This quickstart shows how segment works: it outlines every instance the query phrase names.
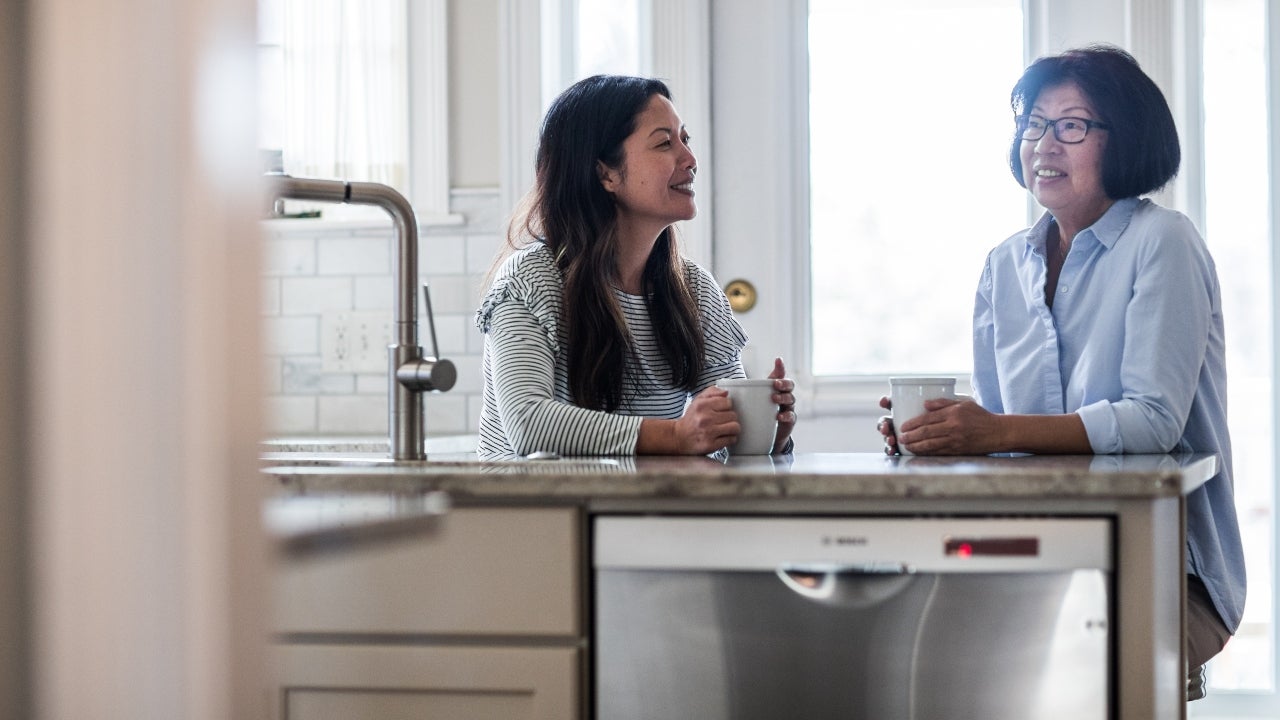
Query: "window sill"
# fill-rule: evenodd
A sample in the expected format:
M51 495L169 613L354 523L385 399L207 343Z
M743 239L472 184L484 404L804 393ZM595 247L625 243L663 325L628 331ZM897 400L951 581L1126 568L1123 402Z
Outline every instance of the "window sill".
M797 383L806 414L812 417L870 417L882 415L884 411L879 405L880 398L889 395L888 375L867 375L863 376L811 376ZM945 376L957 377L956 393L966 395L972 393L969 375L964 373L936 373Z

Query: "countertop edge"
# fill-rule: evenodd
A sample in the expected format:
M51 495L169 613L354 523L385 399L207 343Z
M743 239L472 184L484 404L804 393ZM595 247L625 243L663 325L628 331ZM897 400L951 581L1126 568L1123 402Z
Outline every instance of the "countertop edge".
M816 459L799 456L788 464L735 465L722 463L640 462L634 464L580 461L557 463L424 463L360 467L274 465L260 471L283 494L380 493L407 494L442 491L457 501L500 501L580 504L596 500L653 498L701 500L732 499L805 500L1013 498L1100 498L1129 499L1171 497L1192 492L1218 472L1216 454L1148 456L1038 456L1029 461L1016 458L930 458L928 463L902 463L860 454L832 455ZM842 457L848 458L849 470L840 470Z

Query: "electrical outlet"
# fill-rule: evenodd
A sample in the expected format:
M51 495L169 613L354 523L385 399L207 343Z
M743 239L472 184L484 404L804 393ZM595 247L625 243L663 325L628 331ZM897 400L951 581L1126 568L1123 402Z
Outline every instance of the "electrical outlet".
M327 372L355 372L360 373L385 372L388 365L388 348L392 335L390 312L347 312L323 314L321 318L321 335L322 371Z

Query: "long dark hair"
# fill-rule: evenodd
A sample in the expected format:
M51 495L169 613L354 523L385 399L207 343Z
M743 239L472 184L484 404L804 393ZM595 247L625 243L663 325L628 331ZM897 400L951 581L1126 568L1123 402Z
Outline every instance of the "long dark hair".
M610 411L618 409L628 395L644 388L623 388L624 369L635 353L622 311L611 289L617 268L617 208L615 198L601 184L598 162L617 170L624 165L623 141L636 130L637 118L655 94L671 99L668 87L659 80L625 76L597 75L577 82L555 99L543 120L535 165L536 183L509 227L508 244L512 249L539 239L551 249L563 279L562 318L567 330L568 380L571 397L581 407ZM672 385L692 390L704 364L704 340L697 306L671 226L659 235L643 271L642 288L650 316L661 330L656 333L659 348L672 373Z
M1077 83L1103 121L1109 125L1108 140L1103 151L1102 174L1103 189L1109 198L1115 200L1142 195L1159 189L1176 175L1180 162L1180 148L1176 125L1166 100L1156 84L1141 68L1133 56L1120 48L1103 43L1066 51L1059 55L1042 57L1029 66L1011 92L1011 106L1016 116L1028 113L1042 90L1066 82ZM1010 168L1017 182L1025 188L1020 152L1022 141L1015 134L1009 154Z

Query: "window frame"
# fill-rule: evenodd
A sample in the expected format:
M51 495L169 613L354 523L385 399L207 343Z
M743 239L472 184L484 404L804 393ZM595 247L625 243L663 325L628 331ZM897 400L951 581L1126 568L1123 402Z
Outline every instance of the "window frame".
M408 179L404 194L413 207L420 226L461 225L466 221L461 214L451 212L449 99L448 16L448 0L410 0L406 5L408 55ZM340 218L324 217L313 219L271 219L266 221L277 230L311 232L318 227L341 227L356 230L390 225L392 220L381 211L360 212L360 208L349 208Z
M1210 691L1205 699L1188 705L1188 717L1213 718L1280 718L1280 606L1275 591L1280 582L1280 534L1277 529L1275 482L1273 477L1272 520L1272 666L1272 691ZM1270 194L1268 213L1271 275L1273 286L1280 278L1280 209L1280 0L1265 0L1268 123ZM1183 28L1185 45L1196 55L1182 60L1188 66L1186 91L1200 100L1202 56L1201 36L1204 7L1202 0L1180 0L1179 4L1185 17ZM1190 168L1184 167L1180 177L1192 174L1195 185L1186 193L1199 203L1196 214L1188 213L1198 224L1204 221L1203 150L1203 116L1197 103L1187 124L1180 126L1184 136L1191 136L1196 142L1194 154L1184 150L1184 165L1189 159L1197 164ZM1280 355L1272 348L1272 406L1280 412ZM1280 424L1273 421L1272 440L1273 467L1280 471ZM1280 295L1272 295L1272 338L1280 338ZM1188 120L1188 115L1178 119Z
M501 207L513 209L532 186L539 128L545 107L574 78L577 0L499 0L499 21L501 37L500 80L501 92ZM700 172L697 180L699 216L680 225L684 254L705 267L711 267L715 193L714 174L705 172L713 163L713 139L711 70L711 0L641 0L638 4L641 37L639 44L641 73L665 80L672 93L677 107L695 139Z

